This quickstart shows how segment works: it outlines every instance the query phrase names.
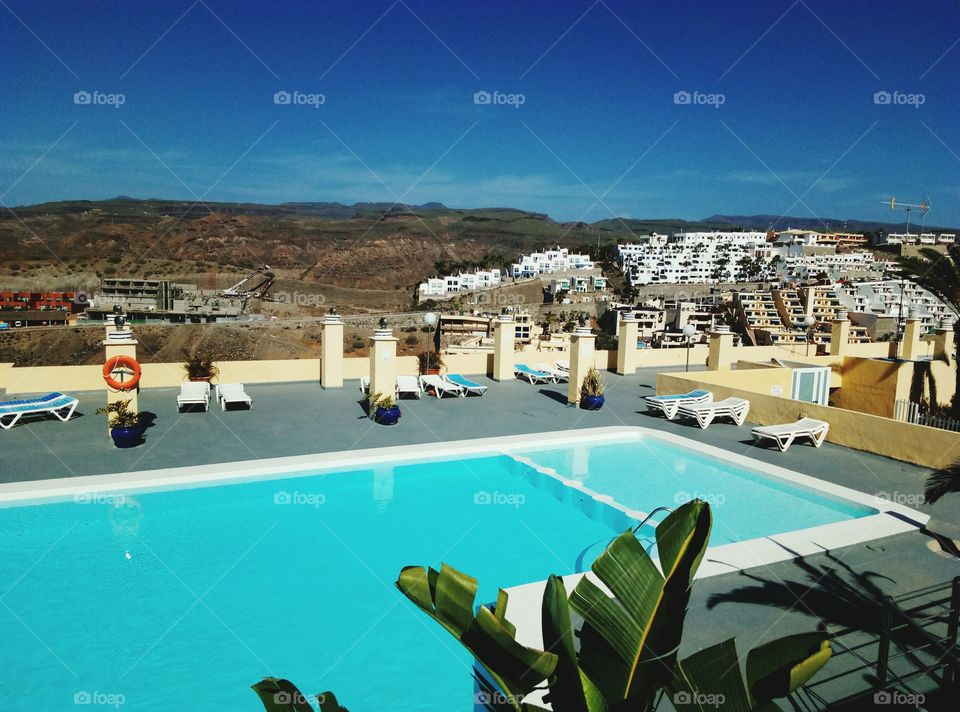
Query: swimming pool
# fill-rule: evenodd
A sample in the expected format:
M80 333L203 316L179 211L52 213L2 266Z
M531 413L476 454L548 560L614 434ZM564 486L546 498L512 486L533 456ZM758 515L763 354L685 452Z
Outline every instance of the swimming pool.
M421 446L23 484L0 485L0 575L5 593L0 598L0 634L5 642L5 684L0 689L0 710L71 709L74 700L147 712L187 709L262 710L249 685L269 674L290 678L309 693L332 689L350 709L472 710L471 660L455 641L407 601L393 586L401 566L450 564L479 578L479 601L493 601L498 587L512 587L588 567L604 544L672 492L666 485L648 488L649 498L630 499L640 490L628 472L643 474L650 447L666 462L684 458L686 474L704 467L693 452L638 428L609 428L521 438L499 438L434 446L428 461ZM792 523L836 526L870 514L866 505L799 484L802 496L779 480L775 493L808 513ZM738 473L735 464L715 474L732 506L743 496L730 477L760 478L750 486L771 488L760 472ZM519 600L510 606L510 619L529 627L536 615ZM688 489L708 489L707 483L687 479ZM756 507L768 499L766 491L750 500Z

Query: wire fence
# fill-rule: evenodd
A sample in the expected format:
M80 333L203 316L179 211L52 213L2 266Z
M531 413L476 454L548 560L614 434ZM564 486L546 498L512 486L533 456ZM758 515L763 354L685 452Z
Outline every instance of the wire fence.
M921 412L921 404L907 400L896 400L894 418L899 421L907 422L956 432L960 432L960 420L944 416Z

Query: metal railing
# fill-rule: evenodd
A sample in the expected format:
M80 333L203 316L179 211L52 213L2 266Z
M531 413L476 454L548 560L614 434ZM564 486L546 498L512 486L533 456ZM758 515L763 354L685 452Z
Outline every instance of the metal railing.
M921 412L921 404L907 400L897 400L895 404L894 419L899 421L922 425L956 432L960 432L960 420L953 418Z

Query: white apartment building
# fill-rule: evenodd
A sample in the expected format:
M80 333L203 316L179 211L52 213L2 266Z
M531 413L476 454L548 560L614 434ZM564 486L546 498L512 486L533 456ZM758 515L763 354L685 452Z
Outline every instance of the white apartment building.
M937 297L913 282L894 280L866 281L842 285L838 291L839 300L850 311L895 318L904 317L912 310L919 316L924 327L934 329L942 318L955 316L950 308Z
M589 255L583 254L570 253L568 249L559 247L555 249L532 253L528 255L520 255L519 262L511 264L511 273L513 277L526 278L535 277L541 274L547 274L572 270L586 270L594 268L594 264Z
M473 273L461 273L457 275L448 275L444 277L431 278L419 285L418 291L421 296L443 296L449 293L455 293L496 286L501 283L501 271L498 267L488 270L477 270Z
M890 233L884 236L885 244L890 245L912 244L931 245L937 244L950 245L955 243L956 236L955 233L942 233L936 234L927 232L918 234L910 233Z
M623 270L632 284L669 284L731 282L737 280L741 271L739 263L745 258L760 260L766 264L757 278L766 279L773 277L773 270L770 263L776 251L766 242L766 234L759 232L742 233L730 232L699 232L695 233L678 233L669 241L653 240L637 243L618 245L618 252Z

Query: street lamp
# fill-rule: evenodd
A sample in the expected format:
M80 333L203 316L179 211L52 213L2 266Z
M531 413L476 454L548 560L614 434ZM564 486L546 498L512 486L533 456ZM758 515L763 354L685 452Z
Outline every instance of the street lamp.
M689 372L689 363L691 343L690 340L696 333L697 329L695 324L689 322L683 327L682 332L686 339L686 359L685 372Z
M813 327L817 320L811 315L809 314L804 318L803 323L806 329L806 356L809 356L809 350L810 344L813 338Z
M438 321L438 317L436 313L432 312L428 312L423 315L423 319L426 325L431 328L431 339L434 343L435 352L439 350L437 342L436 344L435 327Z

